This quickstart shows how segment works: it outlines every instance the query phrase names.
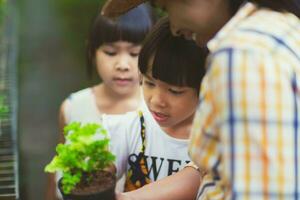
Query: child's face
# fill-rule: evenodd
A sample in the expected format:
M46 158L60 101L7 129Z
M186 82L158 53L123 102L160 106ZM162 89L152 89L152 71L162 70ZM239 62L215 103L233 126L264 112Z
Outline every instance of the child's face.
M102 79L103 83L116 93L121 95L125 95L130 93L135 92L139 84L140 77L137 65L138 60L138 56L142 46L131 43L123 41L119 41L117 42L104 44L98 48L96 52L95 61L98 73Z
M198 97L196 89L189 87L180 87L168 84L168 83L154 79L151 75L146 75L148 76L143 76L143 86L144 98L149 109L152 115L161 127L168 128L178 128L182 126L186 126L187 124L192 123L193 118L196 108L198 104Z
M171 26L171 30L174 35L184 35L186 39L194 39L199 46L204 46L215 34L230 18L229 9L229 0L153 0L156 5L165 9L168 13L169 18Z

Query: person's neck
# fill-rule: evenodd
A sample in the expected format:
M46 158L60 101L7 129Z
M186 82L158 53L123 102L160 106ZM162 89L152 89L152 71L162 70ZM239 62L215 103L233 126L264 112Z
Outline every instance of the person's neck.
M229 5L225 3L227 1L224 1L224 4L222 10L219 15L215 15L216 18L213 21L217 23L213 23L210 27L212 27L208 30L207 30L206 34L203 34L201 40L203 41L207 41L203 44L204 43L197 43L198 45L203 47L204 46L212 39L216 36L221 29L228 23L233 16L231 12L230 11Z
M141 90L139 86L134 90L132 90L133 92L124 95L117 93L104 85L105 84L100 84L92 88L95 96L97 106L100 111L104 113L111 114L118 114L128 112L137 109L141 101Z

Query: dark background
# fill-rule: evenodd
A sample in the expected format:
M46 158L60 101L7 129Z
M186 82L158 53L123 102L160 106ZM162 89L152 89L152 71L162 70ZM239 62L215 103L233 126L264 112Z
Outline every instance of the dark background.
M17 0L18 20L18 63L19 77L18 82L19 88L19 129L18 133L19 141L20 163L20 193L21 200L43 200L45 197L47 175L43 170L45 166L55 154L55 146L58 139L58 112L60 104L71 92L79 90L92 84L87 78L85 70L85 43L87 34L91 21L98 11L101 0Z

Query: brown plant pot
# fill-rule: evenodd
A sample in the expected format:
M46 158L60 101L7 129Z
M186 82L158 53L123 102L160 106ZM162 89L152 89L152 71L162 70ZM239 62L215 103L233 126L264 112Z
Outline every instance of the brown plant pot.
M115 191L116 179L114 175L109 172L105 171L98 171L100 172L93 173L93 178L88 183L86 180L87 175L83 175L81 182L77 184L70 194L65 194L62 189L62 179L59 180L58 185L60 191L62 195L64 200L114 200L116 199L115 195Z

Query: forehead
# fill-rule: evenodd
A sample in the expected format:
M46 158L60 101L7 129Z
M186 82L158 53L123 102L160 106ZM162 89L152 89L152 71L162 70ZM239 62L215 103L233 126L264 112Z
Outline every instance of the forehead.
M116 41L118 42L105 43L101 46L107 47L122 48L133 48L138 47L136 48L141 48L141 45L139 44L135 44L130 42L124 41Z

